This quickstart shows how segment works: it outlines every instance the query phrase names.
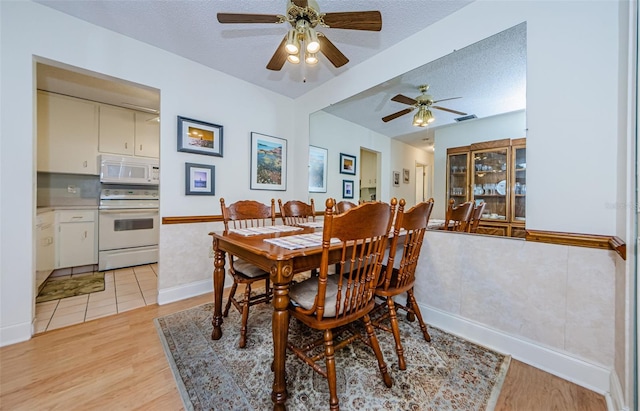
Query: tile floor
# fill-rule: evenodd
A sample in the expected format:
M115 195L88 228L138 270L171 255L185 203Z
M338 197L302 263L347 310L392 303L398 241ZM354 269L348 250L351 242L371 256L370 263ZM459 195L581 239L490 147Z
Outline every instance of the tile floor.
M35 334L119 313L148 305L157 303L157 274L158 268L157 264L144 265L124 268L105 272L105 287L104 291L40 303L36 303L36 313Z

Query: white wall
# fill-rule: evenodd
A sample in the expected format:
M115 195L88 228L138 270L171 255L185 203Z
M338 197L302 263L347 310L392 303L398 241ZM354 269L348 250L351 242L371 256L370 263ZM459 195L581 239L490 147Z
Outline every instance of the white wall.
M433 152L429 152L406 144L393 138L391 141L391 152L390 157L391 167L391 172L387 175L382 176L383 182L391 185L390 195L399 199L404 198L406 201L405 209L408 209L416 204L416 164L426 165L429 170L433 170ZM400 171L400 184L397 188L392 185L392 171ZM410 174L409 183L407 184L403 182L403 169L408 169Z
M289 196L295 184L294 172L300 161L306 167L306 159L290 154L297 150L290 113L293 108L292 100L148 45L100 28L32 2L0 2L1 26L1 107L0 178L3 195L1 199L0 320L0 345L30 338L34 305L33 286L35 265L32 229L35 216L35 80L35 60L41 58L59 62L155 88L161 92L161 187L160 216L191 216L220 214L219 198L223 196L232 201L249 196L266 202L276 195ZM162 225L160 235L160 262L159 287L170 295L174 287L198 284L210 284L212 265L207 253L209 228L195 224L183 226L177 233L174 227ZM289 190L285 192L249 191L250 134L251 130L287 139L289 146ZM176 119L179 115L224 125L224 158L176 152ZM216 165L216 195L212 197L184 195L184 162ZM205 252L175 247L174 241L180 241L180 236L197 238L202 242ZM167 263L176 259L184 263L174 265ZM255 114L250 117L244 115L247 111Z
M435 202L432 217L443 219L447 208L446 183L447 148L465 146L478 142L497 140L522 138L526 136L526 114L523 110L485 118L482 118L438 128L434 130L435 134L434 143L435 147L434 156L434 196Z

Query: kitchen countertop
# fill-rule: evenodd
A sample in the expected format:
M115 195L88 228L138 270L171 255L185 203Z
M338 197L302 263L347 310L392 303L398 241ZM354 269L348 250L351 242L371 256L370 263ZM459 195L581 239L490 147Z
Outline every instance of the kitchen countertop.
M37 215L45 212L61 210L98 210L98 205L59 205L57 206L49 206L37 207Z

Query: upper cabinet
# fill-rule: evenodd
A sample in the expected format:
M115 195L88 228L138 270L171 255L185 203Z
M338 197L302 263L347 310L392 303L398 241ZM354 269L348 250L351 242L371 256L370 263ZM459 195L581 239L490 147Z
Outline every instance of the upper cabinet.
M43 172L99 175L98 155L102 153L159 158L159 123L156 115L48 92L38 91L37 106L38 163L37 170Z
M135 140L134 155L155 158L159 158L159 118L157 114L152 114L135 111Z
M98 151L104 153L128 155L130 156L134 154L135 124L135 116L133 111L118 107L101 104L100 109L99 146Z
M486 203L477 232L481 234L521 237L525 237L526 162L526 139L507 139L475 143L469 146L451 148L447 150L447 202L452 198L457 204L472 200L475 204Z
M99 109L98 104L88 101L50 93L39 91L37 95L37 134L38 138L37 157L37 171L98 175L98 166L97 162L98 150L99 122Z

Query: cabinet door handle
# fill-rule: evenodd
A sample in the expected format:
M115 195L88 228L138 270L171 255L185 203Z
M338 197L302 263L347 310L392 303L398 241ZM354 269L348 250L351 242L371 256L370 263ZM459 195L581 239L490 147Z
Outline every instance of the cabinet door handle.
M129 143L125 142L125 149L128 149L128 144Z
M87 161L85 160L83 163L83 167L86 168L88 165Z
M87 237L87 233L88 235L87 231L84 231L84 239L88 238Z
M140 144L139 152L140 151L142 151L142 144Z

